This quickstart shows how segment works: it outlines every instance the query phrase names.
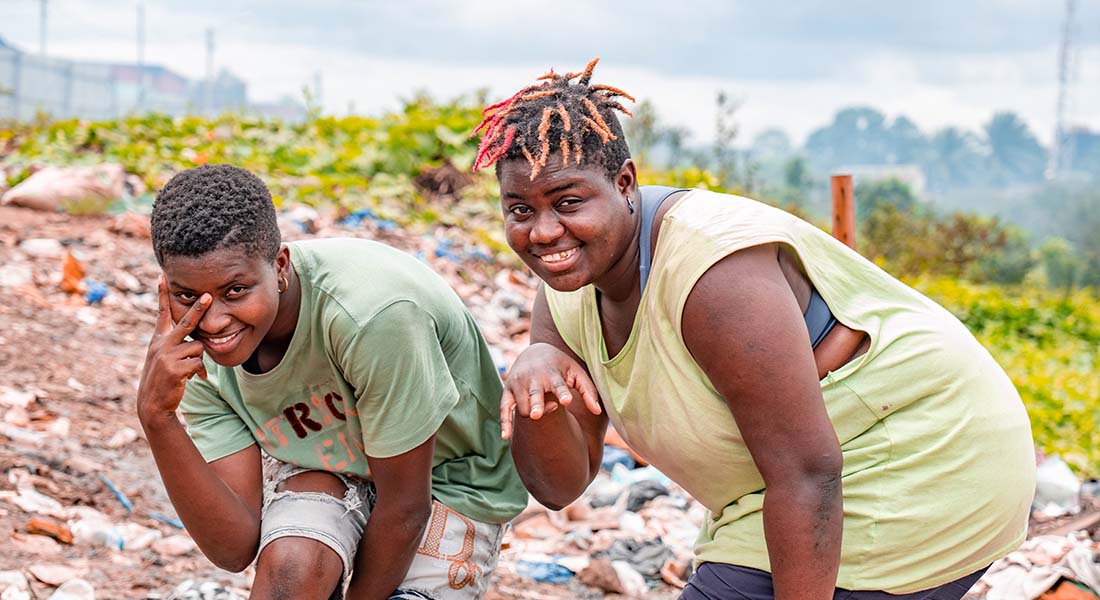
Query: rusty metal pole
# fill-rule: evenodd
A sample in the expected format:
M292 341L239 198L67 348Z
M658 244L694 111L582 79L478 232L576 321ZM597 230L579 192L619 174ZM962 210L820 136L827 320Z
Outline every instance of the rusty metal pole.
M855 210L852 176L848 174L841 174L831 176L832 200L832 236L855 250L856 245Z

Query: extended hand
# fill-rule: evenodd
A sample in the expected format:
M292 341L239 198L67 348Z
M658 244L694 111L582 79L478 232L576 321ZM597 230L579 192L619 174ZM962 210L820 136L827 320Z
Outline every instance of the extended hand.
M505 379L501 405L502 438L508 439L512 436L514 413L536 420L557 409L561 405L568 405L574 400L574 391L579 391L586 408L593 414L601 414L602 410L597 390L583 367L564 352L547 343L537 343L528 347L516 360Z

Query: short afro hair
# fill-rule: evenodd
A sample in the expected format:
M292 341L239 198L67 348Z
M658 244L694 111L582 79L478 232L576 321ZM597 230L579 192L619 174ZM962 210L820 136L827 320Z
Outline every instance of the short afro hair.
M156 197L151 216L152 243L158 263L163 264L167 256L199 256L218 249L237 246L242 247L249 255L274 260L280 248L281 238L274 207L269 190L259 178L247 170L227 164L201 166L181 172L172 177Z
M621 89L606 85L594 85L589 82L598 58L591 61L582 72L561 74L552 71L538 78L541 83L525 87L508 99L488 107L483 112L485 118L473 133L483 133L473 170L496 164L498 178L501 160L524 159L530 164L532 180L553 156L560 156L563 163L599 167L613 180L630 154L616 111L633 116L617 99L635 100Z

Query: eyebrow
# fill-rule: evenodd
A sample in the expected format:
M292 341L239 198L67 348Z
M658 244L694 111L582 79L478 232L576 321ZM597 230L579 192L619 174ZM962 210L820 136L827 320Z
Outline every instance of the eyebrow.
M575 180L573 181L568 181L546 191L546 195L550 195L562 192L575 187L580 187L582 183ZM524 200L523 196L514 192L507 192L504 198L511 200Z
M229 279L215 287L215 289L222 289L230 287L243 278L246 278L250 274L246 272L239 272L232 275ZM193 292L197 291L173 282L172 287L176 287L178 291Z

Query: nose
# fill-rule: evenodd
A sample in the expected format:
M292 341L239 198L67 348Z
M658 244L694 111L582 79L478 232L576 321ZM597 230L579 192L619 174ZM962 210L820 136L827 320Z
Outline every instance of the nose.
M214 300L204 314L197 326L201 333L206 334L218 334L228 327L231 323L232 319L225 307L224 303Z
M565 230L563 225L557 216L553 211L541 211L541 214L537 214L531 227L529 234L530 243L540 245L550 244L563 234Z

